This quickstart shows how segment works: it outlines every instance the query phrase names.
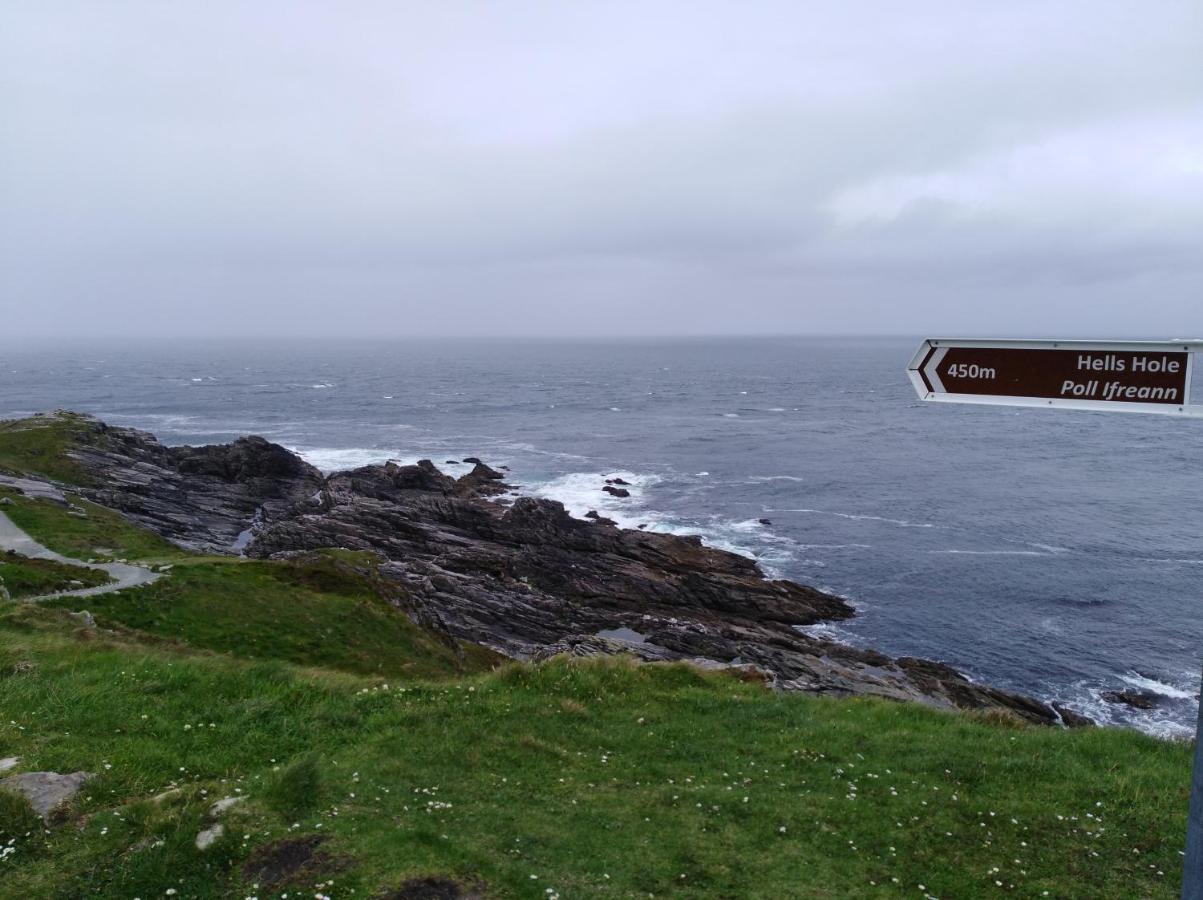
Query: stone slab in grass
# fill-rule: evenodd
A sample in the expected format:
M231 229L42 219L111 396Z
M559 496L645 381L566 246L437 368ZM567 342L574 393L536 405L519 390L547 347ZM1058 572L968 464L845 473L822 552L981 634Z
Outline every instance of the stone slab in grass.
M95 776L91 773L80 771L67 774L51 772L33 772L19 774L0 780L0 788L20 794L26 798L34 811L48 823L54 811L73 797L88 780Z

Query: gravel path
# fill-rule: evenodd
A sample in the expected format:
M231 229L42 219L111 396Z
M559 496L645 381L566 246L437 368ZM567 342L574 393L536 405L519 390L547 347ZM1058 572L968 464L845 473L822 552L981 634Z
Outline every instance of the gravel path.
M17 526L4 514L0 512L0 550L10 550L27 557L45 559L105 571L116 580L107 584L23 599L33 601L54 597L85 597L108 593L130 587L151 583L159 578L160 574L144 567L125 563L90 563L67 557L50 550L37 542Z

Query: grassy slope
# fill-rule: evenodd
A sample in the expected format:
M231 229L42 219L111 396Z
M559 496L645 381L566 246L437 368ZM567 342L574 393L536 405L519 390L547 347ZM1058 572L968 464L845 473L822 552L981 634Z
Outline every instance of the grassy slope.
M87 421L78 415L61 412L17 420L0 420L0 470L21 475L43 475L69 484L88 485L90 480L85 472L65 453L71 446L80 443L95 444L104 440L104 436L93 431Z
M1115 730L1018 729L886 702L773 695L759 686L678 666L635 666L622 662L561 662L473 675L494 662L486 651L457 654L387 606L364 558L336 553L309 563L269 563L195 557L95 506L80 520L54 505L18 498L3 510L46 545L75 556L111 555L174 562L168 577L152 586L82 601L111 632L85 632L60 609L0 603L0 755L21 755L23 770L96 771L66 823L44 833L22 805L0 792L0 845L16 848L0 860L0 897L161 897L170 886L182 897L311 896L329 878L326 895L367 897L412 875L441 874L486 884L491 895L508 897L647 896L810 898L933 896L1173 897L1178 879L1189 775L1189 748ZM328 835L326 860L274 889L241 876L244 862L270 841L308 835ZM36 440L0 425L0 468L55 473L63 435ZM211 800L241 791L251 798L226 814L227 835L205 853L193 846ZM158 804L147 798L173 786L181 792Z
M0 511L32 537L50 549L76 559L107 559L118 558L165 562L188 558L191 554L154 533L133 524L116 512L70 495L70 500L85 510L86 517L73 516L64 507L47 500L36 500L0 486L0 496L11 499L12 503L0 507Z
M368 674L432 677L488 667L498 657L470 643L454 647L420 628L380 597L369 574L376 566L370 555L331 551L324 556L302 562L278 562L203 558L175 563L169 576L151 585L79 600L71 598L48 600L43 603L73 609L83 602L103 626L117 624L185 642L196 647L257 659L272 659Z
M447 874L485 882L498 897L585 896L813 897L940 896L1173 897L1178 874L1188 778L1188 748L1117 730L1010 729L913 706L775 695L754 684L684 668L589 662L521 666L453 682L389 681L190 652L117 637L81 640L62 612L9 605L0 614L0 672L5 714L0 723L0 755L20 754L31 768L98 771L77 807L84 824L20 838L0 880L0 896L162 896L168 886L189 897L280 895L241 882L240 865L258 845L289 835L330 835L329 853L347 866L317 866L291 891L334 877L333 897L365 896L414 874ZM227 835L204 854L192 846L210 801L240 790L252 798L226 815ZM181 796L157 806L145 798L179 784ZM296 764L315 753L314 773Z
M78 587L100 585L112 580L105 572L80 566L69 565L50 560L28 558L12 552L0 552L0 582L7 590L13 599L35 596Z

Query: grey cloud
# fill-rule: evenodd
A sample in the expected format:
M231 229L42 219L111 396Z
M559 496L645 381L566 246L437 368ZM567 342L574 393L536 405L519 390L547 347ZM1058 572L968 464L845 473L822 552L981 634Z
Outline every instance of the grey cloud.
M20 306L22 330L166 334L184 331L352 333L370 319L373 333L651 333L971 330L1199 331L1203 265L1192 251L1203 223L1203 68L1196 63L1203 20L1195 3L766 3L417 3L40 3L16 4L0 42L0 269L5 302Z

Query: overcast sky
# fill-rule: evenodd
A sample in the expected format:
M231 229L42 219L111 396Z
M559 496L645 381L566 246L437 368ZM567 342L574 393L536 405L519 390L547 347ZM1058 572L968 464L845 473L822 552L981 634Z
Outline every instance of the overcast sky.
M1203 336L1203 5L1197 1L775 2L497 0L402 2L8 0L0 39L0 331L5 337L54 334L547 334L848 333Z

